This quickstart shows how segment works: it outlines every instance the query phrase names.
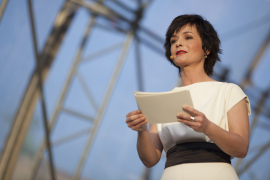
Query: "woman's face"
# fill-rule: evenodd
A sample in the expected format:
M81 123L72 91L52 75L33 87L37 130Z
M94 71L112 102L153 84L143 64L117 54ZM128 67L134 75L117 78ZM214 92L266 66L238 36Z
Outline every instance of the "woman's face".
M183 67L192 66L200 64L204 67L204 58L206 54L205 53L202 48L202 41L199 34L198 35L197 29L195 26L191 26L187 25L183 27L176 33L176 31L170 40L171 44L171 53L174 57L173 61L175 65L182 68Z

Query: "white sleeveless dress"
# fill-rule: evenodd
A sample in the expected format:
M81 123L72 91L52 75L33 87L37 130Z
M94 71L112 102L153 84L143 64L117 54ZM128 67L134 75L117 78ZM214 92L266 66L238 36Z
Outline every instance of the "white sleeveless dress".
M249 99L238 85L231 83L218 82L214 81L210 81L208 82L201 82L192 84L187 86L174 88L173 91L185 90L189 90L193 101L194 108L203 113L211 121L225 130L229 131L227 112L235 105L245 97L248 110L248 115L250 115L251 111ZM238 178L234 169L229 163L218 163L191 163L172 166L165 169L162 176L161 180L188 180L192 179L209 180L226 180L237 180ZM157 124L157 130L165 152L167 153L169 149L177 144L188 142L207 142L214 143L203 133L199 133L182 123L177 122L175 123L169 123Z

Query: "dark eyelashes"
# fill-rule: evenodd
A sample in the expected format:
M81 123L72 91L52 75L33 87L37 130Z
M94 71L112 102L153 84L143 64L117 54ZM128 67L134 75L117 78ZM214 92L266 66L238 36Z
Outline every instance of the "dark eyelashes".
M194 38L190 36L187 36L186 38L187 40L192 39ZM171 40L171 42L169 43L173 44L177 41L175 40Z

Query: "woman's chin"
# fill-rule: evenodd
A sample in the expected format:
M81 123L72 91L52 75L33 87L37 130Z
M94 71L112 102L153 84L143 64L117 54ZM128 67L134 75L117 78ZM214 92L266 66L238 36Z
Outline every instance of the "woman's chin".
M175 60L173 61L176 66L180 67L184 67L186 63L184 60Z

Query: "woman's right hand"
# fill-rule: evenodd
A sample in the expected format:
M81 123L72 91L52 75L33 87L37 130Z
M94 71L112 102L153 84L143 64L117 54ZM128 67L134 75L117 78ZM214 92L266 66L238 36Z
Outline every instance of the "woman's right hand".
M129 128L132 128L130 129L135 130L139 132L146 131L147 129L147 124L146 126L147 122L145 116L142 114L140 110L135 110L137 111L132 111L126 115L126 122Z

